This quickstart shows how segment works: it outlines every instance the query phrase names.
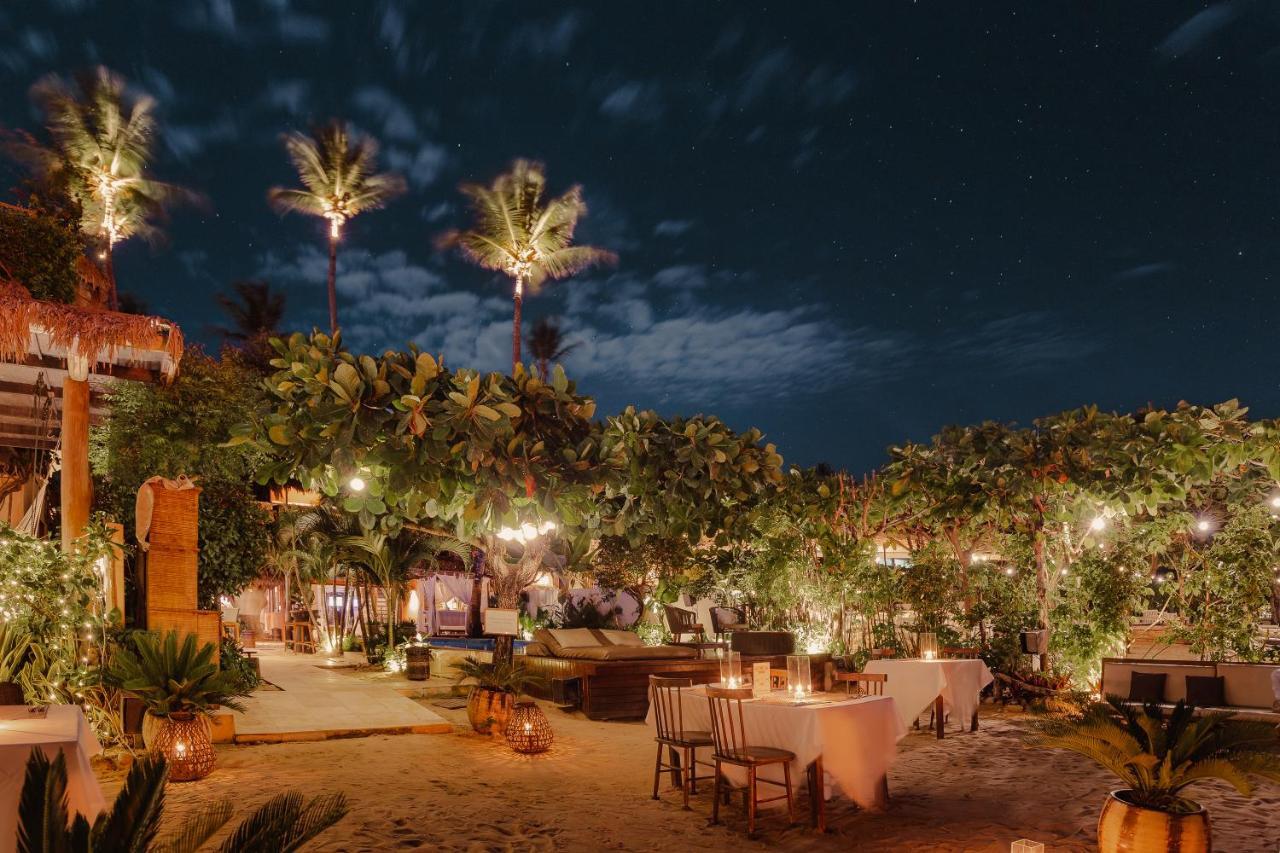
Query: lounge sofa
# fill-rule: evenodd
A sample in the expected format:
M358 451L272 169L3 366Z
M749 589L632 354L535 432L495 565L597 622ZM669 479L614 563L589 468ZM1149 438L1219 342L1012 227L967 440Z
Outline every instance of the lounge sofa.
M1134 673L1165 675L1161 705L1167 708L1187 698L1187 677L1222 678L1223 704L1197 705L1199 711L1231 711L1240 719L1256 720L1280 724L1280 665L1251 663L1107 658L1102 663L1102 694L1130 699Z
M648 709L648 679L650 675L690 678L695 685L719 680L719 660L702 658L699 649L688 646L645 646L633 632L589 629L542 629L534 633L534 640L525 647L524 661L529 670L542 678L543 684L530 691L544 698L576 692L581 709L588 718L596 720L644 718ZM744 668L757 661L768 661L773 665L785 666L785 659L774 656L750 657L743 655ZM572 681L577 691L567 691L564 686Z

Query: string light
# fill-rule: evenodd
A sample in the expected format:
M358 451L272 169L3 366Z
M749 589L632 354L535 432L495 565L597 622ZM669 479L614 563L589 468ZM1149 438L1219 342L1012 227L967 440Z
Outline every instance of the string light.
M355 492L360 492L364 490L366 486L364 479L357 475L351 477L348 483L350 489Z
M1102 516L1100 515L1093 518L1089 524L1092 531L1099 532L1105 529L1107 525L1107 520Z

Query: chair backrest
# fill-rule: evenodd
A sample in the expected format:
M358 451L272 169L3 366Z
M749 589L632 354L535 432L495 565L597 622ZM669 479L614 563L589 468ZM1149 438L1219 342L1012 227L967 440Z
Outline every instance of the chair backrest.
M770 688L784 690L788 688L789 682L789 675L787 669L770 668Z
M845 683L846 695L852 695L856 684L856 692L858 696L871 695L882 696L888 676L882 673L855 673L839 673L835 676L836 680Z
M723 633L726 626L744 623L742 612L734 608L722 607L712 607L710 613L713 633Z
M715 752L720 755L731 755L746 749L748 744L742 711L742 701L753 697L751 688L726 688L706 687L706 693L708 698Z
M980 649L975 647L944 646L942 650L942 657L950 659L975 659L979 657L980 653Z
M895 652L893 648L889 647L880 647L870 649L870 659L874 660L879 659L890 659L895 657Z
M687 633L693 632L697 617L695 612L683 609L667 603L664 607L670 629L674 634Z
M682 740L684 736L683 709L680 694L681 690L692 686L692 678L674 678L649 675L650 700L654 713L658 738Z

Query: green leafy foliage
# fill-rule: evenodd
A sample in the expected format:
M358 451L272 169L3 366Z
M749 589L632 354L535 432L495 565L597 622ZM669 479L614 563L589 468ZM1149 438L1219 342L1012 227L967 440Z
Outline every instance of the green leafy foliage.
M186 634L179 645L178 631L171 631L162 636L148 632L137 632L132 635L133 649L123 648L116 655L106 675L108 681L141 700L152 714L163 716L179 712L209 713L215 704L243 711L236 697L248 695L249 689L238 672L219 670L214 658L219 649L212 643L200 645L195 634Z
M541 682L540 676L532 672L520 661L482 661L472 656L468 656L462 661L454 664L453 668L458 671L457 682L472 679L476 687L491 691L517 694L531 687L538 686Z
M77 232L53 217L7 206L0 206L0 277L8 277L24 285L34 298L66 303L74 301L78 280L75 264L84 253Z
M263 569L268 537L268 517L255 500L250 484L264 457L249 446L225 447L233 427L264 398L258 373L234 359L213 360L197 350L187 350L178 377L170 384L120 383L110 395L110 418L91 432L91 464L98 479L97 504L122 523L128 536L133 536L136 492L152 476L175 477L182 474L197 478L200 486L198 589L201 606L216 609L219 595L236 595Z

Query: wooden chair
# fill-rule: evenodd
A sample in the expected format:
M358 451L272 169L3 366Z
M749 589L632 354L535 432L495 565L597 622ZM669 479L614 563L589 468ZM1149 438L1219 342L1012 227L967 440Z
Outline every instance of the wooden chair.
M941 651L941 656L946 659L977 659L980 655L980 649L975 647L944 646Z
M883 696L888 674L876 673L844 672L837 672L834 676L834 680L845 685L846 695L869 696Z
M748 630L749 626L745 622L742 612L734 608L720 607L714 607L710 609L710 614L713 633L718 640L723 640L725 634L740 630Z
M770 690L786 690L789 685L789 675L787 669L770 668Z
M286 641L286 647L295 652L315 653L316 649L312 631L312 623L308 621L291 621L289 625L289 631Z
M683 635L687 634L693 637L693 641L698 641L705 636L703 625L697 622L697 614L693 611L686 610L667 603L664 608L670 630L676 643L680 642Z
M685 810L689 808L689 794L696 794L696 781L697 749L715 746L710 732L685 730L680 691L692 686L692 678L671 678L649 675L650 701L654 712L656 727L657 756L655 765L653 799L658 799L659 781L663 770L670 770L673 783L678 783L682 791ZM664 748L669 752L670 760L664 762ZM703 761L704 766L712 767L712 763Z
M880 647L870 649L870 660L886 659L890 659L894 658L896 653L893 648L889 647Z
M751 688L730 689L706 687L711 718L716 773L711 824L718 824L722 782L727 785L723 772L723 765L727 764L744 768L747 772L747 784L745 789L749 836L754 836L756 813L759 805L785 798L787 802L788 818L791 823L795 822L790 771L790 765L797 757L790 751L768 747L751 746L746 734L742 712L742 701L752 699ZM784 783L758 777L758 768L779 763L783 766ZM764 799L757 798L759 782L785 788L783 795Z

